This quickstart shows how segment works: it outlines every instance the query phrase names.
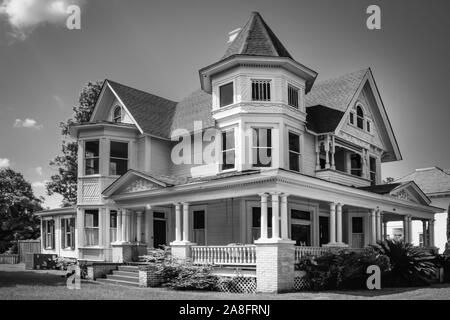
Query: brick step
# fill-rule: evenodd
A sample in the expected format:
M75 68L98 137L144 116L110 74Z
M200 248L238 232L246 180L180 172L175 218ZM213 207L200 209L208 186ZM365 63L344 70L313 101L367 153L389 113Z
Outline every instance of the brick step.
M109 284L126 286L133 287L139 287L139 283L138 282L134 282L121 280L112 279L104 278L98 278L97 281L104 284Z
M128 266L122 265L124 266L118 266L118 270L121 271L131 272L138 273L138 271L139 271L137 266Z
M108 275L107 274L106 279L114 280L118 280L130 282L134 282L139 283L139 278L137 275L133 276L129 276L117 275L114 273L110 275Z
M111 273L114 275L130 277L137 277L138 275L137 273L133 271L134 272L126 271L115 270Z

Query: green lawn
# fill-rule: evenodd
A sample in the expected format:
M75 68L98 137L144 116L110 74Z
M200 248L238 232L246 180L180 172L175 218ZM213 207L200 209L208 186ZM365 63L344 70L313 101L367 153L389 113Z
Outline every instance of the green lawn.
M199 300L210 299L228 299L232 300L247 299L276 299L289 300L302 299L306 300L317 299L327 300L332 299L387 299L391 300L396 299L443 299L450 300L450 285L440 285L424 288L383 289L378 291L347 291L314 293L310 292L279 294L262 294L244 295L210 292L183 292L157 288L132 288L120 286L106 285L88 281L83 281L80 290L70 290L66 288L64 275L59 271L25 271L23 265L0 265L0 300L11 299L84 299L133 299L150 299L154 300L163 299Z

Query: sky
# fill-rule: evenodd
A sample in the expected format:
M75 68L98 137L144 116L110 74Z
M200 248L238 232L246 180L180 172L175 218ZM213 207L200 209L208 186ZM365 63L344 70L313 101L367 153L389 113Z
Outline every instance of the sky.
M258 11L295 59L319 73L318 81L371 66L404 160L398 162L382 164L383 176L398 178L417 168L436 166L450 169L450 156L448 123L450 114L449 61L450 1L425 1L403 0L390 1L340 0L283 1L209 0L160 1L136 0L0 0L0 167L8 166L22 173L32 184L36 194L46 198L45 205L51 208L60 206L60 197L46 197L44 185L55 172L48 162L60 152L61 142L59 123L70 117L81 88L89 81L109 79L177 101L200 87L197 70L217 61L226 51L228 32L242 26L248 19L252 11ZM81 30L70 30L66 27L67 5L76 4L81 8ZM367 7L375 3L381 7L381 30L370 30L366 27Z

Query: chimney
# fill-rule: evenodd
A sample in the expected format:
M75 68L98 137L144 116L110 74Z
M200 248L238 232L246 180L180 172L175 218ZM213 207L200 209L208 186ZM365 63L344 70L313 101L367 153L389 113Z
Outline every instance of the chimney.
M233 42L241 30L241 28L238 28L228 33L229 37L228 42L226 43L230 43Z

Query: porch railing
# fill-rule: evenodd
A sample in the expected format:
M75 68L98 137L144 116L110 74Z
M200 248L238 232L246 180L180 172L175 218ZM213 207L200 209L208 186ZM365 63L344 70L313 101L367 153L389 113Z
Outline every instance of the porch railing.
M236 265L249 266L256 265L256 247L253 245L241 245L239 246L195 246L191 247L191 256L194 264L228 265Z
M329 248L325 247L319 247L299 246L295 246L295 263L298 263L302 257L307 256L318 256L322 255L330 250Z

